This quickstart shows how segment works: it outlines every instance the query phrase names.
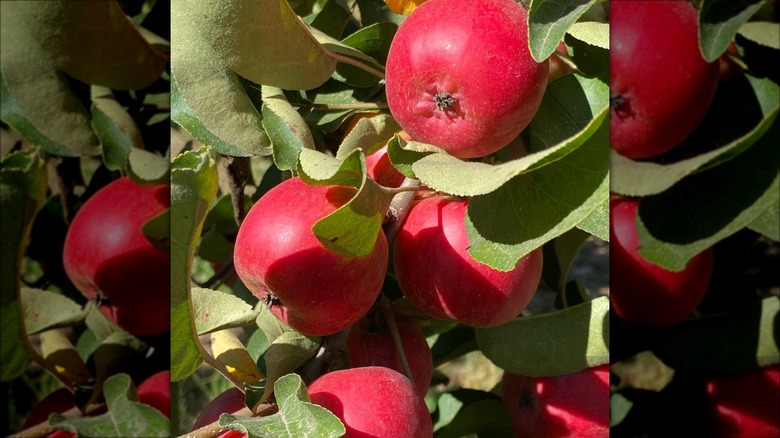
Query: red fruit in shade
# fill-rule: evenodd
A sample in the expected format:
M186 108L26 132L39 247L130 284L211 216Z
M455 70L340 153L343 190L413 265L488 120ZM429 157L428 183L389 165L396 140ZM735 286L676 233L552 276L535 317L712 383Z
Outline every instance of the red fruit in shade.
M370 155L366 155L366 163L368 176L381 185L387 187L396 188L401 185L405 178L392 164L387 153L387 146L385 146Z
M84 296L96 302L101 312L123 329L137 336L154 336L170 331L170 254L154 246L142 232L142 227L146 221L160 214L170 206L170 188L165 185L139 186L127 177L112 182L99 190L79 209L68 230L64 246L63 261L67 275Z
M348 259L325 248L311 230L315 222L331 213L351 199L355 193L355 188L338 186L309 186L296 177L283 182L266 193L250 210L239 229L234 250L234 261L237 274L253 294L268 303L272 313L296 330L309 335L328 335L345 329L365 315L378 296L386 273L388 253L386 238L383 233L379 233L373 251L365 256Z
M381 437L386 438L431 438L433 433L432 421L422 397L409 379L396 371L383 367L361 367L327 373L314 381L308 388L311 401L329 410L341 420L347 431L345 438Z
M171 384L171 376L169 370L165 370L152 375L146 379L138 386L137 391L140 402L151 406L162 412L165 416L170 418L171 406L171 398L170 394Z
M610 143L612 148L624 156L634 159L655 157L673 148L682 142L702 120L714 97L719 75L719 62L706 63L699 49L697 11L689 1L665 1L613 0L610 7L610 38L613 43L610 48L610 88L612 109L610 119Z
M505 373L503 379L503 402L510 416L516 436L521 437L550 438L575 437L580 438L605 438L609 436L609 365L603 365L571 374L560 376L534 378Z
M662 327L682 321L696 309L706 293L713 270L713 256L711 248L693 258L683 270L678 272L669 271L644 259L638 251L640 243L636 225L639 203L637 199L621 198L613 198L610 202L610 294L611 310L614 314L627 321L649 327Z
M218 421L221 413L233 413L245 408L245 398L244 394L240 389L233 387L222 393L215 398L202 410L195 423L193 431ZM232 430L227 430L219 435L217 438L247 438L249 435Z
M346 341L346 351L354 367L380 366L389 368L406 375L404 368L390 330L385 320L377 321L363 319L350 328ZM431 351L421 329L409 320L396 317L395 320L403 347L404 353L414 378L414 384L424 397L431 383L433 367Z
M28 429L41 423L47 422L49 417L53 413L57 413L61 414L75 407L75 400L74 395L69 389L62 387L50 393L37 403L26 416L21 428L22 431ZM64 430L57 429L47 435L47 438L75 438L77 434Z
M538 64L531 56L528 48L527 13L515 0L429 0L417 8L400 26L391 43L386 64L386 92L389 109L401 127L415 140L433 144L460 158L482 157L503 148L527 126L537 111L545 91L548 73L547 61Z
M711 436L720 437L776 437L780 435L780 366L775 365L740 374L710 378L707 383L708 404L710 415Z
M476 327L487 327L506 323L519 315L531 300L539 284L542 270L542 251L538 249L523 257L512 271L502 272L476 261L466 252L469 245L465 227L465 217L468 201L442 197L430 197L419 202L411 208L395 240L394 255L395 272L400 286L408 300L421 310L434 318L453 320Z

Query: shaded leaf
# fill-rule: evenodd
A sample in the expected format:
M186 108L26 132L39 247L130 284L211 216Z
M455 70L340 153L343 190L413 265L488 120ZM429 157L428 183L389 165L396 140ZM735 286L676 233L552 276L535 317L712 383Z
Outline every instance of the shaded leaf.
M780 241L780 200L776 200L773 204L767 208L755 219L748 225L749 228L766 236L776 241Z
M263 126L272 144L274 163L281 170L292 170L296 168L299 151L303 149L315 149L313 137L311 132L302 116L290 105L281 89L267 86L263 86L262 90L263 98Z
M227 293L204 288L195 287L191 290L193 313L197 334L201 335L229 328L242 327L253 323L258 316L258 312L242 299Z
M291 330L283 333L274 339L262 357L266 372L265 389L259 401L252 403L247 398L247 405L256 405L268 399L271 395L275 386L275 382L283 376L292 372L311 358L318 351L320 344L320 337L310 337ZM279 394L275 397L279 402Z
M608 242L610 238L609 233L609 227L610 223L609 214L609 201L605 200L600 206L596 208L593 212L577 225L577 228L587 232L603 240Z
M23 287L21 293L22 303L25 313L25 327L28 335L59 327L78 325L85 320L88 310L69 298L59 293L43 290Z
M555 0L533 0L529 11L528 22L529 48L534 59L538 62L545 60L554 52L558 44L563 38L570 26L585 13L596 0L569 0L565 1Z
M506 409L500 400L490 399L485 399L476 401L467 405L461 409L448 425L435 435L438 438L455 438L477 434L480 436L511 436L513 432L511 421Z
M699 28L699 42L702 55L707 62L714 62L726 51L730 42L734 40L735 35L742 25L755 13L761 8L763 3L750 0L702 0L698 16Z
M170 169L170 162L168 158L139 148L130 148L128 156L128 161L127 166L128 174L132 180L138 184L167 184L170 179L169 173Z
M589 235L585 232L576 228L573 228L557 238L545 244L543 254L544 259L542 275L545 283L559 293L564 293L570 269L576 257Z
M72 344L67 336L67 331L60 329L44 331L40 336L41 346L41 355L53 368L57 374L57 378L69 386L75 383L87 382L91 378L91 374L76 348Z
M94 86L91 88L92 102L92 125L101 143L104 163L108 169L124 171L127 165L128 155L132 148L144 148L143 139L141 133L132 117L117 101L110 89L104 87Z

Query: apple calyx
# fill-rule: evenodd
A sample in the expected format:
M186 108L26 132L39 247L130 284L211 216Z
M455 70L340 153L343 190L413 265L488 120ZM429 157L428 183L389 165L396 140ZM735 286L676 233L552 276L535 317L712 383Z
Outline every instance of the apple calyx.
M453 106L456 102L454 98L450 93L444 92L439 92L434 97L434 101L437 109L443 111L448 109Z

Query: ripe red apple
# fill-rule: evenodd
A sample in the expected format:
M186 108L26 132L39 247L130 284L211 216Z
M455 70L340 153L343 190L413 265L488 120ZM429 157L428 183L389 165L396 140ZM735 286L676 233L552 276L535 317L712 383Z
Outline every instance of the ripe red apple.
M170 419L171 404L170 387L171 389L170 370L165 370L152 375L146 379L138 386L137 391L140 402L151 406L157 409Z
M430 0L417 8L400 26L390 46L386 67L386 92L388 104L392 114L404 130L415 140L435 145L460 158L482 157L503 148L527 126L537 111L546 88L548 72L547 60L537 63L530 55L527 38L527 12L514 0Z
M590 438L605 438L609 436L609 365L602 365L568 375L560 376L534 378L505 373L503 379L503 402L510 416L515 433L519 437L552 438L565 437Z
M611 147L624 156L634 159L655 157L673 148L683 141L702 120L714 96L719 77L719 63L706 63L701 54L698 44L697 10L688 1L660 1L616 0L611 3L610 14L611 49L610 58L610 88L611 98L610 137Z
M706 250L693 258L683 270L678 272L669 271L644 259L638 252L640 243L636 225L639 203L637 199L621 198L611 198L610 203L610 294L611 310L614 314L627 321L649 327L662 327L682 321L696 309L706 293L713 270L713 254L711 249Z
M35 405L32 410L28 413L22 425L21 430L25 430L41 423L46 422L52 413L63 413L75 407L75 402L74 395L69 389L62 387L50 393ZM47 438L75 438L77 434L64 430L57 429L47 435Z
M542 250L538 249L523 257L512 271L502 272L476 261L467 253L468 241L465 226L465 217L468 201L444 197L431 197L421 201L412 207L395 240L394 253L394 266L399 285L410 302L433 318L453 320L476 327L487 327L502 324L515 318L523 311L533 296L539 284L542 270Z
M361 367L331 372L316 379L308 388L311 401L326 408L339 418L345 426L347 431L345 438L369 437L397 438L432 438L432 421L423 399L409 379L396 371L383 367Z
M381 185L386 187L397 188L402 184L405 178L392 164L387 153L387 145L371 154L366 156L366 163L368 176Z
M310 335L326 335L338 332L352 325L366 313L379 295L387 269L388 249L385 236L380 231L372 252L365 256L348 259L325 248L312 232L314 223L349 201L355 194L355 188L339 186L309 186L296 177L283 182L266 193L250 210L239 229L234 250L234 260L236 272L251 292L268 304L271 311L280 319L300 332Z
M346 351L354 367L380 366L389 368L405 375L406 373L386 320L382 318L364 318L350 328L346 341ZM424 396L430 386L433 367L431 351L421 329L410 321L402 318L394 317L403 347L404 353L414 378L414 383L419 392Z
M235 386L222 393L215 398L202 410L195 423L193 431L218 421L221 413L233 413L245 408L245 400L244 393ZM232 430L227 430L219 435L217 438L247 438L249 435Z
M126 177L111 182L90 197L77 213L67 232L63 255L64 268L68 276L81 293L96 303L101 312L125 330L137 336L153 336L170 331L170 257L168 253L155 247L142 232L142 227L146 221L170 207L170 188L166 185L141 186Z
M780 436L780 381L780 367L774 365L743 374L710 378L707 384L708 401L710 412L711 436L724 437L775 437Z

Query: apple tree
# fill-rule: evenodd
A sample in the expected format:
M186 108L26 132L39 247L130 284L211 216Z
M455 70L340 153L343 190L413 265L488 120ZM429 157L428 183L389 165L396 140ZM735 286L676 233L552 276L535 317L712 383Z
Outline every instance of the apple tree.
M409 426L411 436L461 436L469 434L509 434L524 407L504 403L499 386L490 391L449 388L437 367L477 350L504 372L527 380L568 378L579 383L580 403L595 407L595 417L550 416L544 398L525 394L539 408L533 422L554 421L574 432L593 423L605 433L608 426L609 298L587 288L569 269L586 242L608 240L609 174L609 31L607 2L511 1L474 2L349 0L300 1L178 0L172 1L172 92L171 243L172 271L171 375L182 402L174 405L172 434L200 433L204 436L340 436L382 425L385 434ZM376 373L376 367L393 368L390 401L375 386L388 371ZM450 296L431 304L432 288ZM545 307L539 284L551 290ZM414 414L423 401L425 415Z
M3 435L69 437L169 436L169 302L168 195L169 81L168 7L164 2L146 1L124 7L118 2L2 2L2 55L0 85L2 104L2 159L0 170L2 241L1 307L2 327L2 389L8 424L3 424Z
M778 323L780 303L777 267L780 232L778 203L780 199L778 110L780 101L776 2L722 2L705 0L698 2L611 2L612 49L611 74L612 220L611 229L612 371L617 377L611 397L611 431L619 436L702 434L713 436L776 436L780 431L777 412L780 407L780 361Z

